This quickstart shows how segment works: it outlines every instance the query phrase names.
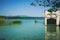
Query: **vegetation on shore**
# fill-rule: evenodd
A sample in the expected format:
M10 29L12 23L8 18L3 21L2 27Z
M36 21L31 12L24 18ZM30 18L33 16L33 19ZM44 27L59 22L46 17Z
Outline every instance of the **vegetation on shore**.
M14 23L15 24L21 24L22 22L23 21L16 20L11 22L13 26Z
M0 16L0 18L40 18L42 17L37 17L25 16ZM42 18L44 18L43 16Z
M7 20L4 18L0 18L0 26L4 26L7 25Z
M18 25L22 24L22 21L20 20L16 20L10 21L6 19L32 19L41 18L45 18L43 17L31 17L27 16L29 17L24 16L26 17L14 16L0 16L0 26L2 26L13 25L20 24Z
M4 26L11 25L21 24L23 22L19 20L10 21L4 18L0 18L0 26Z

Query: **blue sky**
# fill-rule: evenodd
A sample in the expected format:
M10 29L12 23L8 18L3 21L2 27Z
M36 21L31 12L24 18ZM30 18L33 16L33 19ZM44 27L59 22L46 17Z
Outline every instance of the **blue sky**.
M38 16L39 17L44 16L44 7L36 6L37 7L33 6L32 6L29 4L35 0L0 0L0 15L7 16Z

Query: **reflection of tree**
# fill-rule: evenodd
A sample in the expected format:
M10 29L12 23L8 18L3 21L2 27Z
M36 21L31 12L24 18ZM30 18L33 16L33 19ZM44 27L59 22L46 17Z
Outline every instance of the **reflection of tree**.
M59 40L59 26L53 25L47 25L45 28L45 39L48 40Z

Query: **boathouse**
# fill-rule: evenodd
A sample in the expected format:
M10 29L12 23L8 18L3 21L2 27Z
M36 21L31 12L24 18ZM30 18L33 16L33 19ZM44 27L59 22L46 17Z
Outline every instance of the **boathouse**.
M50 14L51 12L48 12L46 9L45 14L45 25L50 24L54 24L59 25L60 23L60 7L56 12L52 12L52 13L51 17Z

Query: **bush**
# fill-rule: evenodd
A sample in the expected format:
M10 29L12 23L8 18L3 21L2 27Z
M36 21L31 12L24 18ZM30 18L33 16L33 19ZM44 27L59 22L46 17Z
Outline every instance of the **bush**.
M21 24L23 22L21 21L15 20L17 21L12 21L12 24Z
M21 24L23 22L19 20L9 21L3 18L0 18L0 26L4 26L16 24Z
M7 23L6 19L2 18L0 18L0 26L8 25L7 24Z

